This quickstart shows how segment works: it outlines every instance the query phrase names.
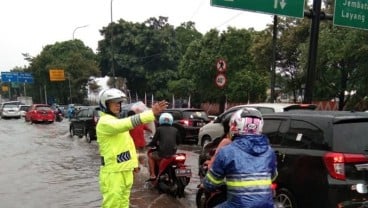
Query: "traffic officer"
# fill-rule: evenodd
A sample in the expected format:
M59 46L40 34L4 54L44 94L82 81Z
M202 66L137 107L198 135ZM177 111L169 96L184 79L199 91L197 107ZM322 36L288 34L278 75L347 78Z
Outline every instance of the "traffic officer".
M135 115L121 119L120 120L121 104L127 100L126 95L121 91L114 88L101 91L99 95L99 104L102 110L100 118L96 127L97 139L101 160L101 164L99 176L100 190L103 196L102 207L105 208L128 208L130 195L133 182L133 171L138 172L138 161L137 154L133 140L128 131L139 125L151 122L155 120L155 115L157 115L167 108L167 102L163 101L153 104L151 109Z

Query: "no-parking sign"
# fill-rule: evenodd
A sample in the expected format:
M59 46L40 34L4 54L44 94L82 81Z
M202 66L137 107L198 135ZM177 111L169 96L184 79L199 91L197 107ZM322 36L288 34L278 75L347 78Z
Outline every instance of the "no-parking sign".
M217 86L217 87L222 88L224 87L227 81L225 74L220 73L218 74L217 75L215 79L215 82Z

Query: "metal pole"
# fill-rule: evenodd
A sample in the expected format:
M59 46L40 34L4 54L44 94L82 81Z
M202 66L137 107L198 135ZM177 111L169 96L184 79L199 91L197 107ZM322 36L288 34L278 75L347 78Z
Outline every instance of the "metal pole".
M72 38L74 41L74 36L77 29L88 27L90 25L84 25L82 26L76 27L73 31Z
M273 31L272 48L272 54L273 52L272 61L271 78L271 99L271 103L275 103L276 98L275 89L276 70L276 49L277 33L277 29L278 19L277 15L274 15L273 27Z
M69 89L70 103L74 103L72 101L72 95L71 86L70 77L70 73L68 73L68 77Z
M114 61L114 56L113 39L113 25L112 27L113 19L113 0L111 0L110 3L110 12L111 16L109 17L111 17L110 22L111 32L110 36L111 50L112 58L111 56L112 60L111 65L111 69L113 80L113 86L116 87L115 84L116 86L115 78Z
M318 44L319 26L320 22L321 6L321 0L314 0L313 3L312 19L311 28L311 35L309 49L308 61L307 76L305 90L304 98L303 103L307 103L308 104L312 103L315 78L317 49Z
M45 100L45 104L48 104L47 99L47 94L46 85L44 85L44 92Z

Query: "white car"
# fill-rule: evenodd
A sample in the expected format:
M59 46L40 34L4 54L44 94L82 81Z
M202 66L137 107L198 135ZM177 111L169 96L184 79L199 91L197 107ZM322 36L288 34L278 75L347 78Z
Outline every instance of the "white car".
M257 104L252 104L240 105L230 108L218 116L216 119L200 128L198 136L198 145L201 145L202 147L216 138L221 137L224 133L223 123L228 123L233 113L241 108L250 107L254 108L258 110L263 114L270 113L274 113L300 109L307 109L314 110L316 107L316 105L310 104L302 104L280 103L255 103Z
M1 118L19 118L21 117L18 105L11 102L7 103L3 103L1 113Z
M19 109L21 117L25 117L25 115L28 110L30 106L31 105L19 105Z

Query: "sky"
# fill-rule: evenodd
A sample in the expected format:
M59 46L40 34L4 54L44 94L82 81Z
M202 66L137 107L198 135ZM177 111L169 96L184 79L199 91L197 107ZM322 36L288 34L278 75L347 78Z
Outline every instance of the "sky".
M113 21L116 22L120 19L131 22L138 23L143 22L151 17L156 17L163 16L168 17L168 22L176 27L184 22L191 21L195 22L196 29L203 34L214 28L223 31L229 26L237 28L253 28L256 30L262 30L266 28L267 24L272 24L273 19L272 15L253 12L249 12L232 9L215 7L210 5L210 0L5 0L0 2L0 24L1 28L0 39L0 71L9 71L17 66L28 66L28 62L24 61L23 53L27 53L31 56L37 56L46 45L50 45L60 42L76 39L80 39L87 46L96 52L98 41L103 39L99 31L110 23L112 14Z

